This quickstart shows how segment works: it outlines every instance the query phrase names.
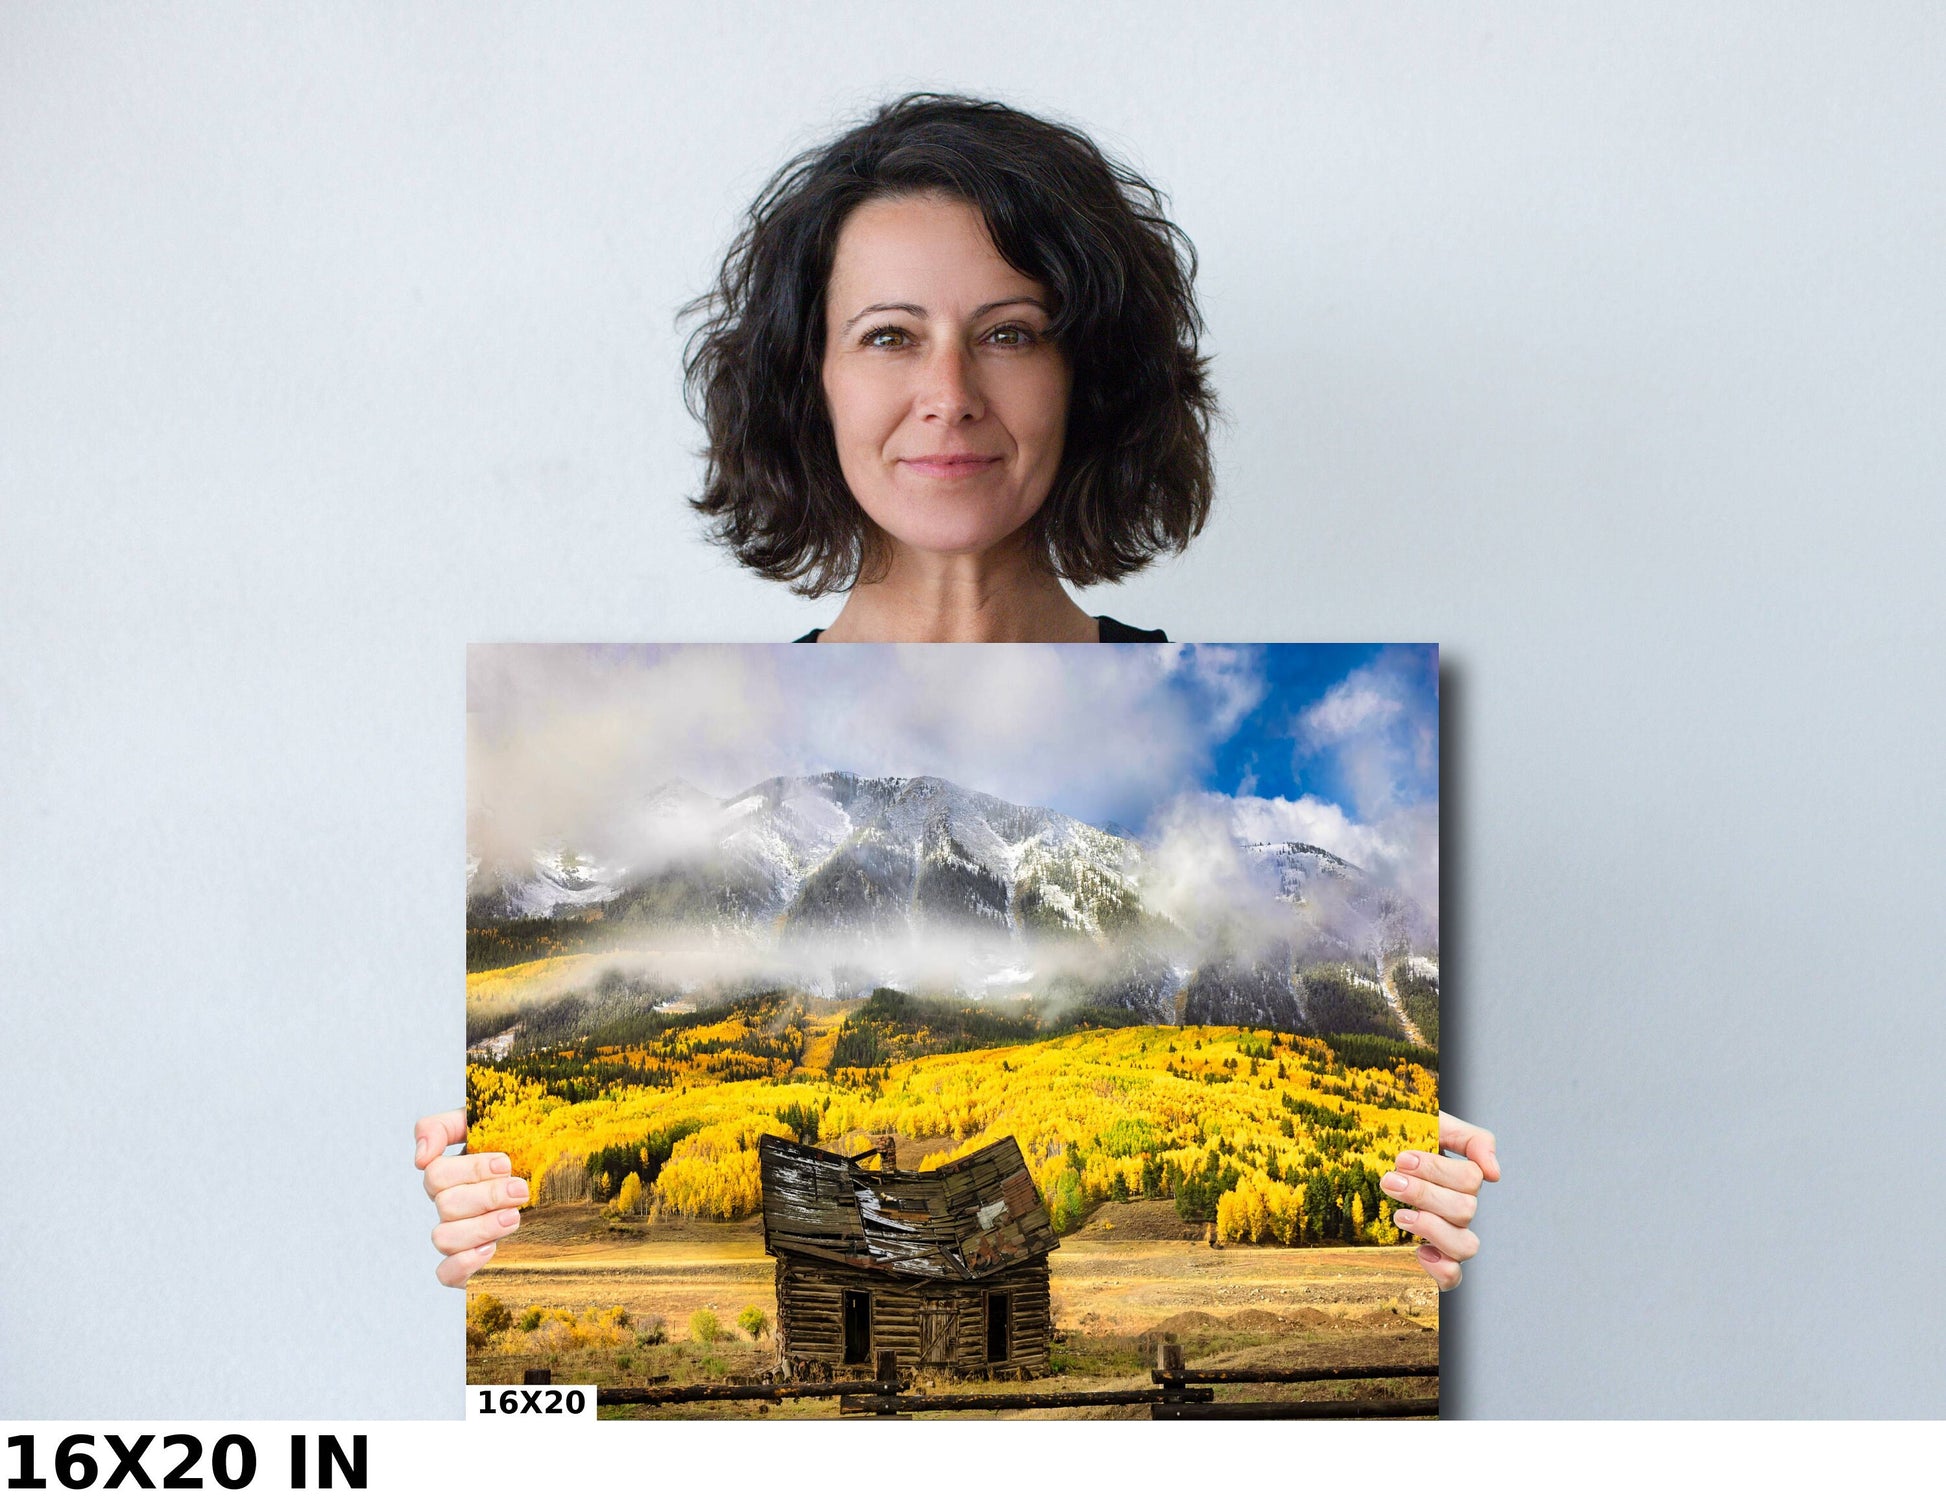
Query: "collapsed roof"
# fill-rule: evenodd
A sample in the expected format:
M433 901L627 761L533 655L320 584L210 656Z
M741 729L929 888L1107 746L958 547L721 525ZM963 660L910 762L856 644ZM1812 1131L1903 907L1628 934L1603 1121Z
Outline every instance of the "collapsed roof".
M1005 1137L931 1171L908 1172L863 1170L853 1160L770 1134L758 1140L766 1251L802 1254L856 1267L953 1280L977 1280L1057 1247L1058 1239L1014 1137Z

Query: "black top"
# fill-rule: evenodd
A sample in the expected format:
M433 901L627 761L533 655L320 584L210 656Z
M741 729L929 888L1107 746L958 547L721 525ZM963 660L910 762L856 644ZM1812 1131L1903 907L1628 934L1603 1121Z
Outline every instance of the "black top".
M1098 616L1094 619L1099 623L1100 641L1104 643L1169 642L1164 631L1137 629L1108 616ZM821 629L814 629L794 641L801 643L810 643L818 641L821 635Z

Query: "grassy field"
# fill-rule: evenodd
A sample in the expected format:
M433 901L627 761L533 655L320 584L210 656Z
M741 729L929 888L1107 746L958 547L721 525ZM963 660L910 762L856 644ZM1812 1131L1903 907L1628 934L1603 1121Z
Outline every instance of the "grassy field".
M1015 1138L1062 1243L1049 1257L1054 1335L1048 1386L1079 1389L1144 1386L1162 1333L1175 1334L1191 1364L1272 1367L1433 1361L1437 1350L1437 1298L1378 1183L1401 1148L1431 1149L1436 1134L1437 1052L1400 1041L1359 1036L1302 1037L1240 1026L1139 1024L914 997L888 989L841 1001L772 990L727 1001L695 996L646 1010L596 976L584 1017L550 995L592 964L570 955L470 975L469 1032L512 1028L468 1068L471 1149L504 1151L541 1197L470 1287L469 1376L473 1383L516 1383L527 1368L550 1368L557 1381L618 1386L774 1377L774 1266L762 1247L758 1142L766 1132L852 1154L889 1134L899 1170L924 1172L1002 1136ZM645 1415L834 1414L831 1400L655 1409ZM510 1022L536 996L547 1010L526 1045L530 1022ZM1427 1380L1381 1384L1401 1397L1426 1393ZM1278 1398L1264 1386L1241 1386L1239 1397Z
M1103 1205L1049 1257L1056 1338L1053 1377L1032 1387L1058 1390L1144 1383L1161 1333L1175 1332L1191 1365L1274 1367L1319 1364L1437 1361L1437 1295L1409 1247L1209 1246L1181 1223L1168 1202ZM632 1230L618 1225L587 1205L535 1207L468 1289L495 1296L516 1313L530 1306L627 1309L635 1337L618 1347L549 1347L546 1333L511 1332L468 1357L469 1383L517 1383L526 1367L551 1367L556 1382L610 1385L700 1382L767 1375L777 1360L771 1336L753 1341L733 1325L739 1312L754 1304L774 1325L773 1264L763 1250L760 1218L727 1224L668 1219ZM643 1410L643 1418L836 1414L835 1398L774 1404L724 1403ZM711 1310L731 1337L707 1344L689 1339L691 1314ZM1399 1380L1360 1385L1359 1393L1407 1396L1429 1392L1431 1380ZM1253 1385L1219 1392L1217 1399L1297 1397L1277 1386ZM1027 1413L1078 1416L1147 1414L1141 1408ZM1302 1397L1336 1397L1346 1386L1312 1385ZM978 1391L996 1385L930 1385ZM665 1341L643 1340L659 1325Z

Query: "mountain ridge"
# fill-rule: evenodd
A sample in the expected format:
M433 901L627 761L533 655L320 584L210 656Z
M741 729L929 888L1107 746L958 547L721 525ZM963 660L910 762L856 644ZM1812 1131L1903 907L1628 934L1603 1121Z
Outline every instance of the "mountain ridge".
M1143 877L1155 858L1133 834L1113 832L1044 806L1019 805L936 776L876 777L829 771L764 779L722 800L674 781L654 788L634 808L629 832L653 855L627 863L561 849L534 852L531 866L469 862L468 927L600 911L603 923L625 930L679 930L714 945L817 956L848 984L903 985L914 956L961 955L961 988L981 997L997 985L1025 981L1128 1011L1148 1022L1245 1021L1295 1028L1307 1013L1300 968L1323 960L1381 968L1387 956L1438 946L1432 923L1407 897L1326 848L1300 842L1235 842L1257 899L1272 898L1273 918L1219 925L1214 935L1194 935L1143 897Z

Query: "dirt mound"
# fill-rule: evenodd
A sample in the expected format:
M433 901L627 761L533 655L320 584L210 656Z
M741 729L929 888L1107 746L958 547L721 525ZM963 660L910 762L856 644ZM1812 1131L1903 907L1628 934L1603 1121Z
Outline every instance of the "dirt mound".
M1380 1334L1417 1334L1425 1331L1424 1325L1388 1308L1353 1310L1327 1310L1309 1306L1280 1311L1256 1307L1244 1308L1217 1316L1200 1309L1181 1310L1135 1335L1134 1341L1144 1344L1158 1342L1168 1332L1182 1338L1202 1334L1236 1333L1277 1339L1314 1336L1326 1332L1348 1332L1354 1330L1365 1336Z
M1333 1366L1342 1364L1438 1362L1439 1344L1437 1333L1416 1326L1397 1331L1380 1331L1354 1319L1324 1322L1316 1331L1221 1350L1212 1342L1208 1351L1196 1357L1190 1365L1213 1368L1262 1369Z
M1300 1328L1306 1323L1295 1313L1277 1312L1261 1308L1242 1308L1234 1313L1226 1323L1227 1329L1245 1332L1279 1332Z
M1152 1327L1138 1334L1138 1340L1144 1341L1159 1340L1169 1333L1180 1335L1195 1332L1227 1328L1227 1322L1203 1310L1185 1310L1173 1314Z
M1314 1328L1340 1324L1324 1312L1307 1308L1286 1312L1257 1308L1245 1308L1219 1316L1200 1310L1179 1311L1138 1334L1135 1340L1142 1343L1159 1342L1167 1332L1180 1337L1206 1332L1265 1333L1296 1333Z

